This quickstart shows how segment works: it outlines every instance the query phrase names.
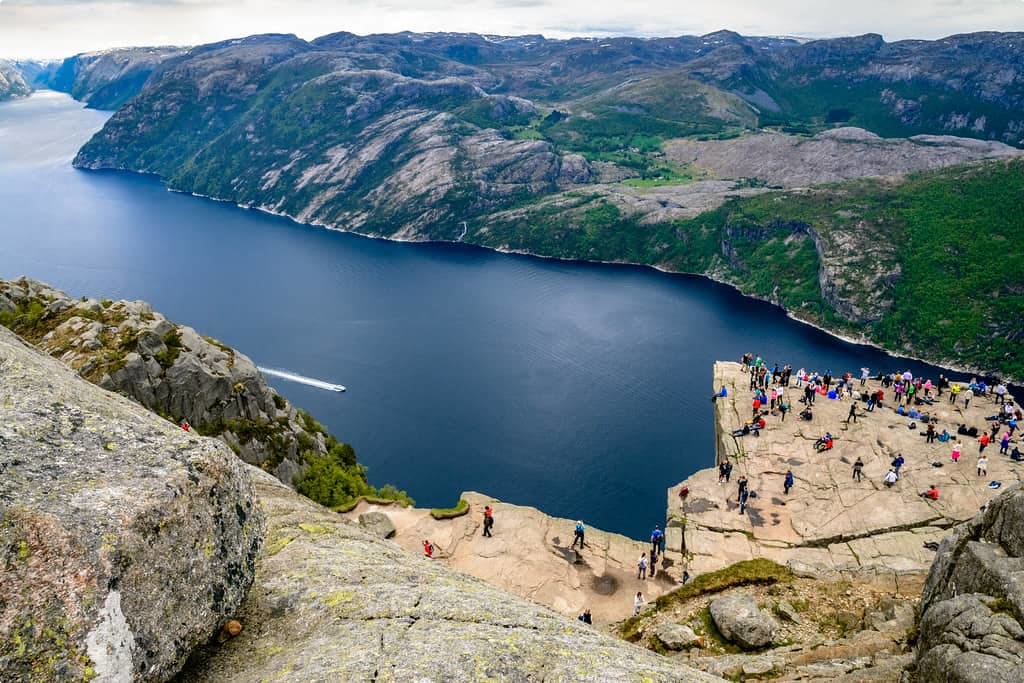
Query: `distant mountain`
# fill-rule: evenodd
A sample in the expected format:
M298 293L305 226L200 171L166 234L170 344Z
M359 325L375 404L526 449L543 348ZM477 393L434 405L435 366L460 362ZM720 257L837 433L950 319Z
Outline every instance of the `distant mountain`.
M0 101L18 97L26 96L31 93L31 88L24 78L21 70L16 63L4 60L0 60Z
M342 32L308 42L289 35L254 36L178 51L155 52L128 68L110 56L66 62L50 81L91 101L116 100L139 88L80 152L74 163L81 168L112 168L158 174L172 187L292 216L301 221L391 238L461 241L547 255L653 264L674 270L709 274L840 332L884 341L891 348L997 368L1005 367L999 358L952 349L912 330L909 348L892 330L892 285L903 276L899 259L877 262L854 282L833 271L835 250L862 241L823 238L815 224L793 214L779 219L808 227L778 232L763 211L749 236L783 235L771 254L760 254L734 212L716 211L724 202L781 188L896 174L1018 155L1024 136L1024 34L973 34L932 41L885 42L875 35L819 41L746 37L725 31L698 37L548 40L538 36L505 37L442 33L357 36ZM1014 187L1020 164L1002 164L1003 187ZM911 186L923 195L947 182L938 175ZM711 221L695 232L691 221L706 212ZM815 196L852 192L838 185ZM876 183L864 202L887 189ZM759 271L750 257L772 266ZM983 182L986 194L1002 185Z
M68 93L92 108L114 110L133 97L140 91L155 68L167 60L186 54L187 48L167 47L148 48L126 48L79 54L57 63L50 64L35 77L35 85Z

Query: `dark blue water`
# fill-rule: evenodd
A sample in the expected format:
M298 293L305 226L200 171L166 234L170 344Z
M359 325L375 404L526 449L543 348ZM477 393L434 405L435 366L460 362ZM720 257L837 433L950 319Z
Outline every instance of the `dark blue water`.
M416 245L384 242L298 225L291 221L166 191L157 180L127 174L74 171L69 160L108 115L87 110L64 96L48 93L0 107L0 278L29 274L76 295L146 300L169 317L238 348L260 364L346 385L349 393L337 394L274 379L276 389L353 444L375 483L393 482L427 506L450 506L462 490L474 490L640 538L664 519L667 487L712 462L711 367L714 359L736 359L747 350L771 361L834 371L860 368L924 370L927 366L842 342L788 319L779 309L744 298L728 288L697 278L665 275L639 268L552 262L451 245Z

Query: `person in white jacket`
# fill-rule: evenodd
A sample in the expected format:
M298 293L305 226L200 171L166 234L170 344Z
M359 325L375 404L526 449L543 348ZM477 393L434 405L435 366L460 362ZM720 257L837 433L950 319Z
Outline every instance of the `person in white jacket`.
M645 603L642 592L638 591L634 599L634 607L633 616L637 616L642 609Z

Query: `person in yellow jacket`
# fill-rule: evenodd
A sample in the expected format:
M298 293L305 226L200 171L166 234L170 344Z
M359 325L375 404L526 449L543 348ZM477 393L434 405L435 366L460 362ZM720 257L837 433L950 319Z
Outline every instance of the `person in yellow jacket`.
M958 396L962 389L961 385L958 383L953 383L950 388L950 403L955 404Z

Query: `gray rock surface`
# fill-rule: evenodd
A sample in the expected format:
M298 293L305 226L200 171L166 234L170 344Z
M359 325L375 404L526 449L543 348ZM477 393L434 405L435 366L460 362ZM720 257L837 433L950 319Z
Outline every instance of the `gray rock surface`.
M358 518L359 525L370 533L380 538L390 538L395 535L396 529L387 514L377 511L368 512L360 514Z
M1024 534L1024 487L1017 485L993 500L985 512L955 529L941 544L924 590L916 661L919 680L947 680L951 683L988 683L992 681L1024 681Z
M0 282L0 311L13 310L24 312L10 325L14 331L103 388L125 395L177 424L184 420L201 433L220 437L245 461L262 467L289 484L304 471L309 454L322 455L328 451L327 435L321 426L301 414L268 385L251 359L214 339L200 335L192 328L174 324L142 301L77 300L39 281L23 278ZM27 313L34 307L42 312L37 318Z
M702 641L689 626L678 624L669 623L659 624L653 635L657 638L666 649L673 650L681 650L696 647L700 647Z
M778 624L772 616L759 608L753 597L745 593L734 593L717 598L710 603L709 610L716 627L726 639L745 649L758 649L771 644L778 629Z
M268 513L268 538L257 564L256 580L238 615L245 627L240 636L224 644L204 647L181 675L183 683L215 682L252 683L268 680L450 682L492 680L517 681L713 681L711 677L605 635L529 601L514 596L378 538L300 496L262 472L251 469L259 498Z
M123 397L98 389L0 326L0 673L5 682L92 680L107 681L163 681L176 674L193 648L211 637L242 600L252 580L263 527L252 484L241 463L221 442L190 434Z

